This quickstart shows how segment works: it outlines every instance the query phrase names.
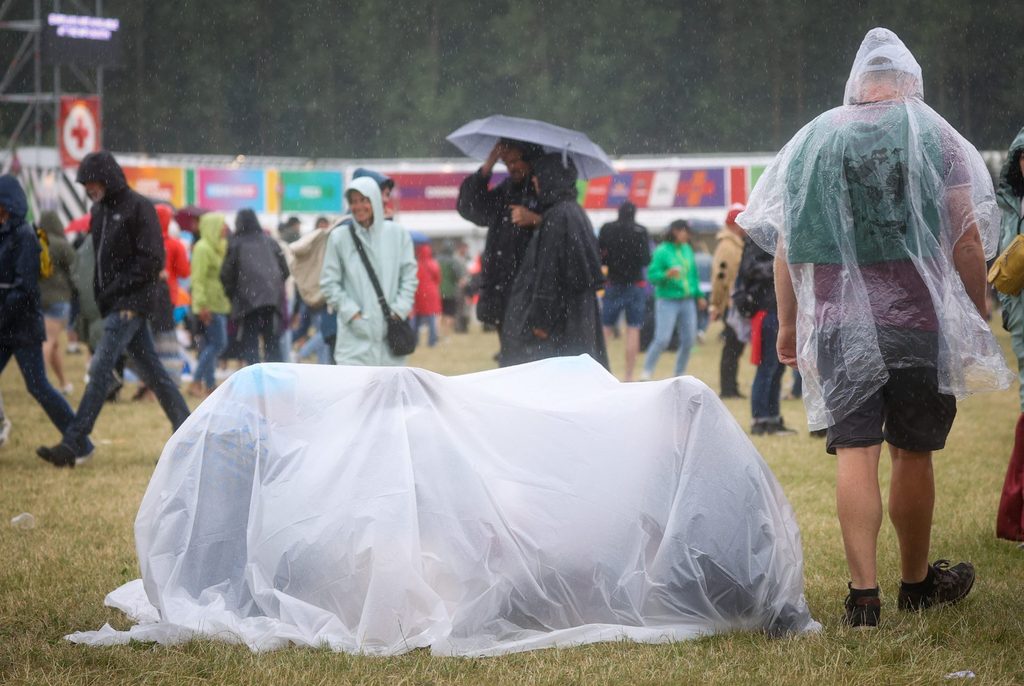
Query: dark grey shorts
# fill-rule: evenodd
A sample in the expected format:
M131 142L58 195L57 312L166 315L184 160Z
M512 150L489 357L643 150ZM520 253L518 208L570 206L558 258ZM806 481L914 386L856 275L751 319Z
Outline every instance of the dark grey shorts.
M943 449L956 414L956 402L953 396L940 393L938 389L937 374L934 368L889 369L890 377L884 385L850 414L828 429L826 443L827 453L836 454L836 448L866 447L886 442L897 448L915 452L929 452Z

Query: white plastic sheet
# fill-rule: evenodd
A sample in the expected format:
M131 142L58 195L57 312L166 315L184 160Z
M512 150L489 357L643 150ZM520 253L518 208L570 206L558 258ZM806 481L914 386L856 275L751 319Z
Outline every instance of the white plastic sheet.
M792 512L775 478L713 391L691 377L646 384L621 384L590 358L583 355L451 378L416 369L267 364L241 369L207 399L167 443L135 521L142 578L108 595L108 602L141 622L128 631L103 630L69 635L76 642L103 646L135 639L172 644L198 635L242 643L255 650L322 645L341 651L388 655L428 646L435 654L487 655L616 639L661 642L732 630L797 632L817 629L803 598L801 538Z
M876 28L867 33L853 63L842 106L827 111L802 128L777 155L755 186L746 210L736 220L760 246L774 255L781 241L799 304L797 320L797 356L804 382L804 396L810 428L821 429L845 417L888 380L888 368L935 367L940 390L961 399L972 393L1006 388L1012 378L999 345L967 294L952 261L953 245L976 227L988 258L994 255L998 239L999 221L991 177L978 151L922 100L921 68L901 40L888 29Z

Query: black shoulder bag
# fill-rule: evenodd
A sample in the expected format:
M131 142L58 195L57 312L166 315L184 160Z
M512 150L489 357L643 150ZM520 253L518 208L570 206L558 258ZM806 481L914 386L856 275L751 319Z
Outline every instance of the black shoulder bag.
M392 354L399 357L408 355L415 351L417 343L417 337L407 319L402 319L392 312L388 305L376 275L370 263L364 247L357 235L353 224L349 224L349 229L356 248L367 272L375 291L386 322L386 334L385 339Z

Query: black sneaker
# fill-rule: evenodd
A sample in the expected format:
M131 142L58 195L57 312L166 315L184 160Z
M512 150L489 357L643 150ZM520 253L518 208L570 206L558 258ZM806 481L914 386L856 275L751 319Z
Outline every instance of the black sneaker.
M58 468L75 467L76 463L76 455L69 447L62 443L50 447L44 446L37 448L36 452L38 456Z
M812 430L808 433L811 437L820 438L825 438L827 435L827 429L821 429L817 430Z
M955 603L967 596L973 586L975 579L975 568L970 562L961 562L951 567L949 561L944 559L936 561L930 565L927 578L922 582L914 584L902 582L898 597L898 606L901 611L919 611L935 606Z
M845 614L843 618L843 624L853 628L875 628L879 622L881 605L879 588L869 589L852 589L852 583L848 582L849 593L845 600Z

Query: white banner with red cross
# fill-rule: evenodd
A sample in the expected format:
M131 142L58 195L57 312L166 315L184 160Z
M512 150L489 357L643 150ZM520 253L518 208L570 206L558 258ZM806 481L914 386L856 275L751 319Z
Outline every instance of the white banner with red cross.
M88 153L101 150L100 100L98 96L62 96L60 100L60 118L59 122L60 142L60 152L62 165L66 167L76 167Z

